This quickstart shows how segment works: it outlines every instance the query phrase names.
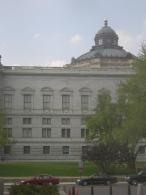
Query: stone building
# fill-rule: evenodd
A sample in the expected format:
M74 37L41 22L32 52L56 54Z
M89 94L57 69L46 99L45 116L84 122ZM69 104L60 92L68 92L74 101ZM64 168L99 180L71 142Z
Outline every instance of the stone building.
M108 24L106 20L103 27L99 30L95 36L95 44L90 51L77 58L72 58L71 63L58 68L44 67L29 67L21 66L17 67L11 66L3 66L0 62L0 93L6 113L6 120L5 129L9 138L14 140L14 143L4 147L3 158L9 160L79 160L80 156L86 145L85 139L86 137L85 116L93 113L96 105L98 91L103 88L109 89L114 97L115 95L115 91L119 83L127 78L132 72L131 66L130 65L133 60L134 56L130 53L126 51L122 47L118 45L118 35Z

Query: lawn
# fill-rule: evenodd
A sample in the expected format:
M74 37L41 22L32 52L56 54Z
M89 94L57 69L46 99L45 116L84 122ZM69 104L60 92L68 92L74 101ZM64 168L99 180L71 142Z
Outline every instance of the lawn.
M78 163L72 162L11 162L13 163L7 162L4 162L0 163L0 176L3 177L19 177L32 176L42 174L47 174L57 176L79 176L80 174ZM85 163L82 175L90 175L96 172L96 170L95 166L91 163L87 163L89 162Z

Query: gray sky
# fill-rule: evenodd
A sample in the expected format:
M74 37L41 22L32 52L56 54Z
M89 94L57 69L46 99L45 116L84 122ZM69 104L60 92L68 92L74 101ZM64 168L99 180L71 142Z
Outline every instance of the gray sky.
M142 41L146 41L146 0L70 0L0 0L0 22L1 26L0 31L0 53L2 56L2 63L5 65L22 65L27 66L31 65L38 66L60 66L66 63L70 63L70 59L74 56L77 57L84 53L89 51L94 43L94 37L97 32L103 25L104 19L108 19L109 25L116 31L119 36L119 45L123 46L126 50L136 54L138 54Z

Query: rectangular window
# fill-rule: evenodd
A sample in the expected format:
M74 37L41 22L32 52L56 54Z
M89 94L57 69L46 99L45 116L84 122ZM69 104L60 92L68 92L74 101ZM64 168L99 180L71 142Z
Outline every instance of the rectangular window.
M64 146L63 145L62 150L63 155L68 155L69 153L69 146Z
M50 146L43 146L43 154L50 154Z
M82 146L82 154L85 155L88 148L88 146Z
M87 129L83 128L81 130L81 138L86 138L86 130Z
M70 138L70 129L68 128L63 128L62 131L62 138Z
M5 94L4 97L4 108L7 109L12 109L12 94Z
M62 118L62 125L70 125L70 118Z
M23 118L23 124L28 125L26 124L31 124L32 120L31 118Z
M84 128L81 128L81 138L86 138L89 134L89 130Z
M5 119L5 124L8 125L12 125L12 118L9 118L9 117Z
M86 123L86 122L85 118L81 118L81 125L85 125Z
M32 136L32 128L23 128L23 137L26 138L31 138Z
M11 138L12 136L12 128L4 128L4 130L8 138Z
M145 154L145 146L139 146L139 154Z
M51 95L43 95L43 110L50 110L51 108Z
M32 108L32 95L28 94L25 94L24 97L24 110L29 110L29 112Z
M87 95L81 95L81 111L88 111L89 109L89 96Z
M42 124L45 125L51 125L51 118L42 118Z
M11 152L11 146L7 145L5 146L4 147L4 154L10 154Z
M99 39L99 45L102 45L103 44L103 40L101 39Z
M70 95L62 95L62 111L69 111L70 109Z
M24 146L23 149L23 154L30 154L30 146Z
M42 128L42 138L50 138L51 136L51 128Z

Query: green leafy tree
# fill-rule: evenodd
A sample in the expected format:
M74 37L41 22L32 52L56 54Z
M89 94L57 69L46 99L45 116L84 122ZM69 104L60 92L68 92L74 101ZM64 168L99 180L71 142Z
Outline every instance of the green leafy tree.
M105 89L101 89L98 95L98 101L97 106L95 112L95 114L88 117L87 120L87 129L89 129L89 133L88 138L90 140L96 139L99 142L107 143L112 142L115 140L115 129L117 129L120 125L119 115L117 112L117 103L113 101L109 91Z
M146 138L146 47L144 44L142 47L142 52L133 65L134 74L125 82L120 85L118 91L118 103L117 101L122 117L122 125L120 130L118 131L119 137L122 140L126 140L129 146L129 148L135 155L134 154L133 165L134 165L136 159L139 151L139 149L137 146L138 143L141 139Z
M0 108L0 156L2 160L3 158L3 152L4 146L10 143L11 141L8 139L7 134L7 133L4 128L5 119L5 115L3 110L1 106Z
M89 130L89 135L88 139L97 141L100 143L107 143L105 144L111 143L114 141L118 142L119 144L123 144L127 145L129 154L129 158L127 159L127 163L134 168L136 159L139 152L138 144L141 139L146 138L146 78L146 47L144 44L142 47L142 51L139 57L135 61L133 65L133 73L128 80L124 82L118 87L117 100L113 102L110 94L107 90L103 89L100 92L98 96L98 102L96 110L94 115L88 117L87 122L87 127Z
M89 145L82 155L82 160L87 160L91 161L97 166L97 170L101 170L99 171L104 174L110 172L110 168L114 165L112 164L121 164L126 162L130 160L128 159L131 159L131 154L129 150L128 146L125 142L121 144L115 141L114 142L106 143L99 143L101 142L91 145Z
M92 144L88 147L88 149L83 157L84 161L86 159L95 163L100 168L102 173L108 172L109 169L113 163L116 163L128 161L126 156L130 153L129 152L126 148L126 143L121 143L124 145L121 145L120 141L118 144L116 136L119 134L115 133L118 128L119 130L122 122L122 116L119 112L118 106L116 101L113 101L109 91L105 89L101 89L99 92L98 97L98 101L96 109L94 115L88 117L87 120L87 128L89 129L89 133L87 138L91 141Z

